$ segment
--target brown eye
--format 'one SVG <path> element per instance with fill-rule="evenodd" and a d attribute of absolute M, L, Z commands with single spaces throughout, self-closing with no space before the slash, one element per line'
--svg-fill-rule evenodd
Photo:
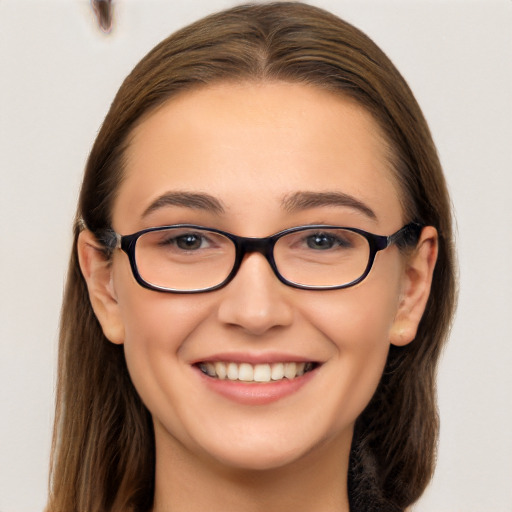
<path fill-rule="evenodd" d="M 177 246 L 181 249 L 186 250 L 196 250 L 201 248 L 203 241 L 203 237 L 197 234 L 189 233 L 191 234 L 186 234 L 175 238 L 175 242 Z"/>
<path fill-rule="evenodd" d="M 323 250 L 332 248 L 335 244 L 333 237 L 323 233 L 317 233 L 312 235 L 307 238 L 307 246 L 312 249 Z"/>
<path fill-rule="evenodd" d="M 316 250 L 326 250 L 331 249 L 335 247 L 342 248 L 348 248 L 352 246 L 349 240 L 341 236 L 333 234 L 320 232 L 308 236 L 306 241 L 308 248 Z"/>

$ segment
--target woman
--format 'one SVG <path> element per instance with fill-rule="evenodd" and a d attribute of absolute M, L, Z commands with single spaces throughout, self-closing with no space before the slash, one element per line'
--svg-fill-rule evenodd
<path fill-rule="evenodd" d="M 386 56 L 363 33 L 327 12 L 299 3 L 241 6 L 201 20 L 163 41 L 136 66 L 119 90 L 91 151 L 79 200 L 74 243 L 62 316 L 59 374 L 49 511 L 232 510 L 401 511 L 420 496 L 432 475 L 438 426 L 434 391 L 436 363 L 449 326 L 454 303 L 454 276 L 449 197 L 428 127 L 408 87 Z"/>

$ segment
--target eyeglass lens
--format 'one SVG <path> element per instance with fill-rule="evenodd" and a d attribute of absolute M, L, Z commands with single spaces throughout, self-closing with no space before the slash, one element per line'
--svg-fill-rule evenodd
<path fill-rule="evenodd" d="M 220 233 L 189 227 L 178 227 L 144 233 L 137 241 L 135 252 L 136 265 L 141 278 L 149 284 L 162 288 L 179 291 L 201 290 L 217 286 L 225 280 L 231 272 L 236 260 L 236 247 L 233 241 Z M 322 229 L 314 228 L 287 233 L 278 239 L 274 248 L 274 259 L 278 270 L 284 279 L 299 285 L 324 287 L 348 284 L 362 276 L 367 266 L 370 255 L 370 247 L 368 241 L 364 236 L 346 229 Z"/>

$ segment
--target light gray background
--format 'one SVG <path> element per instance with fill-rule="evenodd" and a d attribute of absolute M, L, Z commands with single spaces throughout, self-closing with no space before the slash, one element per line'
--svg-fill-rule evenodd
<path fill-rule="evenodd" d="M 44 507 L 53 409 L 57 329 L 62 289 L 69 250 L 71 223 L 81 174 L 91 144 L 119 84 L 132 67 L 155 43 L 177 28 L 209 12 L 235 4 L 230 0 L 117 0 L 114 31 L 107 37 L 97 29 L 88 0 L 0 0 L 0 314 L 0 512 L 34 512 Z M 311 2 L 334 12 L 366 31 L 390 56 L 411 85 L 430 123 L 450 187 L 457 217 L 460 266 L 460 304 L 451 340 L 444 354 L 439 375 L 439 392 L 442 426 L 438 467 L 433 483 L 414 512 L 512 512 L 512 273 L 511 268 L 512 236 L 512 0 L 453 1 L 389 0 L 322 0 Z"/>

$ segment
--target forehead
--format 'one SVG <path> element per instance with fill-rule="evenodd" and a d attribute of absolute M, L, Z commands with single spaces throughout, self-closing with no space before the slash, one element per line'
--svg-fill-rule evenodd
<path fill-rule="evenodd" d="M 298 191 L 339 192 L 352 195 L 376 209 L 378 219 L 385 223 L 401 216 L 397 190 L 389 166 L 384 138 L 379 127 L 368 112 L 352 100 L 312 86 L 282 82 L 250 83 L 225 83 L 207 86 L 182 93 L 142 120 L 133 131 L 126 156 L 125 176 L 114 207 L 114 219 L 139 216 L 156 197 L 168 191 L 207 192 L 219 198 L 231 213 L 238 214 L 237 209 L 246 208 L 251 201 L 259 208 L 273 208 L 276 202 Z"/>

